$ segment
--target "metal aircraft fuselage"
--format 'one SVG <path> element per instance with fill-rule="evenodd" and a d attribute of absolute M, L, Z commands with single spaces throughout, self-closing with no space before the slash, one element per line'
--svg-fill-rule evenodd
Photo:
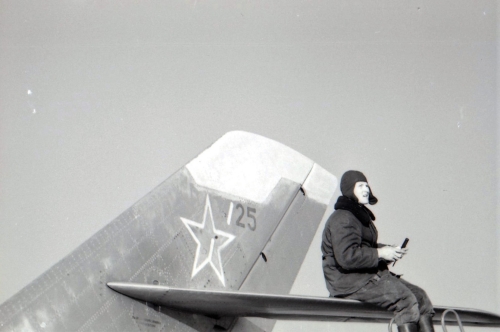
<path fill-rule="evenodd" d="M 336 179 L 303 156 L 277 143 L 252 134 L 237 132 L 228 134 L 185 167 L 181 169 L 17 294 L 0 306 L 0 331 L 210 331 L 217 326 L 234 330 L 257 331 L 271 329 L 275 321 L 246 318 L 226 319 L 167 309 L 121 295 L 107 287 L 107 283 L 116 281 L 196 289 L 288 293 L 326 208 L 327 200 L 309 197 L 303 183 L 313 172 L 330 180 L 325 184 L 332 186 L 324 197 L 333 194 Z M 267 174 L 271 163 L 275 167 L 296 168 L 281 177 L 280 170 Z M 284 158 L 279 154 L 290 154 Z"/>
<path fill-rule="evenodd" d="M 221 331 L 272 331 L 276 319 L 303 319 L 342 321 L 389 322 L 392 314 L 380 308 L 355 301 L 288 295 L 318 226 L 323 217 L 337 184 L 335 177 L 304 156 L 274 141 L 250 133 L 232 132 L 224 136 L 38 278 L 0 306 L 0 331 Z M 500 315 L 472 309 L 457 309 L 465 325 L 500 327 Z M 434 320 L 439 320 L 448 307 L 437 307 Z"/>

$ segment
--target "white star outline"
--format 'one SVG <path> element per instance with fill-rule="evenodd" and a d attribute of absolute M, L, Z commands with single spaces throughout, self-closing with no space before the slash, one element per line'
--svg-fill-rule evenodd
<path fill-rule="evenodd" d="M 221 257 L 221 251 L 231 243 L 235 239 L 234 235 L 222 231 L 215 228 L 214 220 L 209 196 L 207 193 L 202 224 L 182 217 L 180 218 L 197 244 L 197 247 L 192 272 L 191 279 L 208 264 L 212 267 L 217 276 L 225 288 L 225 280 Z M 224 237 L 228 239 L 221 245 L 217 247 L 217 254 L 216 258 L 217 262 L 213 263 L 213 254 L 215 243 L 215 238 L 211 239 L 210 247 L 208 256 L 203 262 L 199 263 L 198 262 L 202 245 L 198 238 L 193 232 L 192 227 L 203 229 L 206 227 L 207 215 L 209 215 L 213 232 L 218 236 Z"/>

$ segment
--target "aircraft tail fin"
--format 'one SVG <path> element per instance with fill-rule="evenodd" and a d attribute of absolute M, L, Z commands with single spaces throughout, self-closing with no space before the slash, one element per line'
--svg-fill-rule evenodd
<path fill-rule="evenodd" d="M 230 132 L 224 136 L 115 219 L 21 291 L 0 306 L 0 331 L 23 330 L 76 330 L 81 331 L 104 330 L 157 330 L 187 331 L 191 328 L 209 330 L 216 322 L 204 315 L 184 313 L 169 309 L 159 311 L 142 302 L 124 296 L 108 288 L 105 283 L 118 280 L 137 283 L 167 285 L 183 288 L 221 290 L 264 290 L 278 284 L 287 293 L 299 266 L 336 186 L 336 178 L 304 156 L 281 144 L 260 136 L 244 132 Z M 286 277 L 282 282 L 275 280 L 277 274 Z"/>

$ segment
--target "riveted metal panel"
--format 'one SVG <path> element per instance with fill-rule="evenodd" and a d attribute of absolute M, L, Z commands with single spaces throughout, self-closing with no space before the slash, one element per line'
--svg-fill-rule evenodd
<path fill-rule="evenodd" d="M 206 330 L 216 324 L 213 318 L 151 307 L 146 304 L 120 295 L 105 286 L 109 281 L 125 281 L 206 289 L 220 289 L 237 290 L 252 267 L 285 213 L 299 188 L 299 184 L 285 179 L 280 180 L 264 202 L 257 203 L 198 186 L 186 169 L 182 169 L 130 208 L 27 287 L 0 306 L 0 330 L 59 331 L 76 330 L 83 331 L 104 330 L 131 331 L 177 331 Z M 192 222 L 188 225 L 181 218 Z M 203 265 L 202 256 L 208 262 Z"/>
<path fill-rule="evenodd" d="M 292 286 L 320 222 L 326 210 L 327 205 L 310 198 L 303 191 L 299 191 L 283 219 L 262 251 L 261 258 L 257 260 L 240 289 L 242 291 L 260 293 L 288 294 Z M 255 318 L 240 318 L 234 327 L 232 331 L 243 331 L 247 320 L 265 331 L 271 331 L 275 323 L 274 320 Z"/>

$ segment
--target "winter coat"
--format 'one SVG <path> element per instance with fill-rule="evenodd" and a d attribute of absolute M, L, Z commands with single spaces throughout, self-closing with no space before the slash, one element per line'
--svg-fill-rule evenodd
<path fill-rule="evenodd" d="M 341 297 L 355 292 L 368 283 L 370 279 L 375 277 L 379 271 L 388 270 L 387 265 L 383 260 L 379 260 L 377 248 L 383 245 L 377 243 L 378 233 L 375 226 L 371 220 L 372 218 L 364 218 L 363 222 L 358 219 L 349 209 L 336 209 L 327 221 L 323 232 L 321 249 L 323 254 L 323 270 L 327 287 L 332 297 L 333 296 Z M 363 209 L 363 207 L 359 207 L 356 202 L 357 207 Z M 373 218 L 375 217 L 369 212 Z"/>

